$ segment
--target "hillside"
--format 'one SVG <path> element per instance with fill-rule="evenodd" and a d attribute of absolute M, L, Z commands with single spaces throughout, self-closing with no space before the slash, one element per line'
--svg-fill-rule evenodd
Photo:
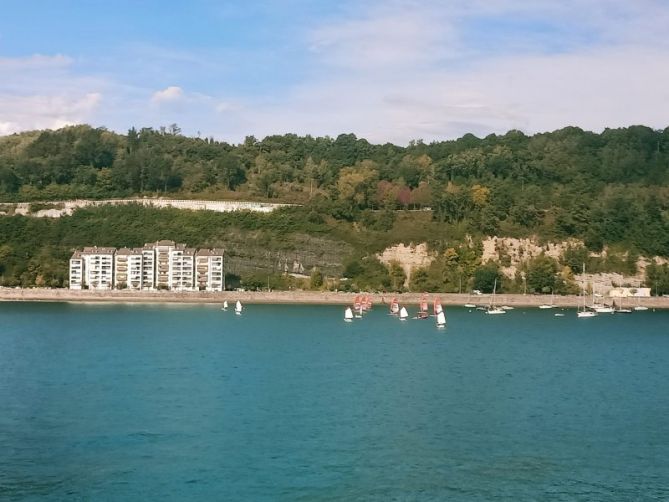
<path fill-rule="evenodd" d="M 251 284 L 260 283 L 260 276 L 276 275 L 276 287 L 295 287 L 296 281 L 281 279 L 283 271 L 320 269 L 332 277 L 349 277 L 340 287 L 447 289 L 475 284 L 477 270 L 487 265 L 486 239 L 495 236 L 511 239 L 531 239 L 540 247 L 548 245 L 545 256 L 555 264 L 543 264 L 559 277 L 565 264 L 575 273 L 588 260 L 588 270 L 639 276 L 638 257 L 669 257 L 669 128 L 659 132 L 643 126 L 606 130 L 599 134 L 572 128 L 528 136 L 518 131 L 478 138 L 468 134 L 459 139 L 425 144 L 419 140 L 407 146 L 375 145 L 348 133 L 334 138 L 299 137 L 290 134 L 259 139 L 250 136 L 240 145 L 180 135 L 178 128 L 131 130 L 125 135 L 83 125 L 54 131 L 38 131 L 0 137 L 0 202 L 28 201 L 37 211 L 40 201 L 162 196 L 177 199 L 242 200 L 302 204 L 267 216 L 242 213 L 224 214 L 131 207 L 82 208 L 55 221 L 38 221 L 30 217 L 0 215 L 0 280 L 7 284 L 65 284 L 66 259 L 73 248 L 85 245 L 137 245 L 160 238 L 174 238 L 194 246 L 228 245 L 231 270 Z M 412 267 L 384 267 L 374 256 L 399 243 L 425 245 L 435 259 L 407 282 Z M 518 276 L 530 262 L 499 252 L 494 264 L 506 274 L 506 289 L 518 288 Z M 651 282 L 663 284 L 664 267 L 650 268 Z M 579 243 L 569 249 L 551 250 L 550 243 Z M 573 277 L 561 278 L 565 291 L 573 287 Z"/>

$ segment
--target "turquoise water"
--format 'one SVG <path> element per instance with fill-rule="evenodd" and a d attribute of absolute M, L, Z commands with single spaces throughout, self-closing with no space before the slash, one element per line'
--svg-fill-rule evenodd
<path fill-rule="evenodd" d="M 669 492 L 669 312 L 647 312 L 576 320 L 574 310 L 557 319 L 551 311 L 515 310 L 504 316 L 488 316 L 463 309 L 447 309 L 449 329 L 439 332 L 431 321 L 398 322 L 380 307 L 363 319 L 346 325 L 341 307 L 249 306 L 242 318 L 213 306 L 84 305 L 0 303 L 0 499 L 9 500 L 579 500 L 668 500 Z"/>

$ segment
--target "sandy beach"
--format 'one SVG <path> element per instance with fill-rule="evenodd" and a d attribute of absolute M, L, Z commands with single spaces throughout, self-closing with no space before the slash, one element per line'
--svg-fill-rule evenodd
<path fill-rule="evenodd" d="M 127 303 L 221 303 L 225 300 L 232 301 L 238 300 L 251 304 L 323 304 L 344 305 L 353 303 L 356 293 L 301 291 L 262 291 L 258 292 L 244 291 L 209 292 L 131 291 L 124 290 L 100 291 L 39 288 L 0 288 L 0 301 L 92 302 Z M 522 306 L 538 306 L 552 301 L 549 295 L 498 294 L 496 301 L 497 305 Z M 469 303 L 480 305 L 488 305 L 491 295 L 478 295 L 437 293 L 427 295 L 430 302 L 438 295 L 443 304 L 460 306 Z M 422 295 L 418 293 L 390 294 L 370 293 L 369 295 L 376 306 L 389 302 L 395 296 L 401 304 L 409 305 L 418 303 Z M 641 304 L 650 308 L 669 308 L 669 298 L 663 297 L 641 298 Z M 576 307 L 579 303 L 579 296 L 556 296 L 553 303 L 558 307 Z M 623 299 L 624 305 L 632 307 L 636 305 L 636 299 Z M 612 299 L 606 298 L 605 303 L 611 303 Z"/>

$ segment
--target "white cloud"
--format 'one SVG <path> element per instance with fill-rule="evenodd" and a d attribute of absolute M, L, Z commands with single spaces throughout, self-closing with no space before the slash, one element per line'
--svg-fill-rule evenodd
<path fill-rule="evenodd" d="M 247 135 L 294 133 L 333 136 L 348 131 L 376 142 L 406 143 L 411 139 L 440 140 L 472 132 L 478 135 L 518 128 L 530 133 L 575 125 L 594 130 L 640 123 L 661 129 L 669 125 L 664 106 L 669 97 L 669 38 L 663 36 L 669 23 L 669 7 L 660 0 L 562 0 L 494 0 L 420 0 L 343 3 L 338 18 L 310 24 L 291 39 L 302 43 L 301 49 L 267 48 L 273 58 L 241 57 L 247 48 L 225 48 L 225 58 L 217 47 L 203 55 L 179 48 L 166 50 L 161 57 L 136 59 L 134 68 L 142 68 L 147 74 L 140 88 L 122 84 L 131 81 L 119 73 L 116 82 L 81 73 L 80 62 L 63 55 L 0 59 L 0 133 L 86 121 L 122 130 L 132 126 L 157 126 L 177 122 L 188 135 L 197 132 L 239 142 Z M 306 52 L 308 59 L 298 82 L 285 78 L 273 87 L 254 86 L 255 68 L 282 64 L 282 57 L 299 57 Z M 165 82 L 181 82 L 184 88 L 174 85 L 155 91 Z M 196 92 L 200 80 L 207 94 Z M 144 59 L 159 61 L 146 67 Z"/>
<path fill-rule="evenodd" d="M 481 135 L 517 128 L 530 133 L 574 125 L 593 130 L 642 123 L 659 129 L 669 125 L 663 104 L 669 102 L 669 65 L 669 45 L 657 41 L 669 10 L 652 0 L 633 5 L 612 0 L 604 9 L 599 2 L 568 0 L 563 4 L 539 1 L 528 7 L 514 0 L 493 3 L 473 3 L 461 8 L 451 2 L 418 3 L 396 2 L 386 9 L 372 9 L 355 17 L 315 28 L 307 39 L 314 58 L 308 77 L 286 94 L 262 105 L 248 101 L 235 122 L 249 128 L 235 138 L 252 133 L 258 136 L 288 132 L 334 135 L 350 131 L 376 142 L 390 141 L 403 144 L 412 139 L 436 140 L 456 137 L 469 132 Z M 514 50 L 480 54 L 465 44 L 461 25 L 468 16 L 498 16 L 512 13 L 537 21 L 581 23 L 577 32 L 588 32 L 588 41 L 578 40 L 559 47 L 534 47 L 521 34 L 511 31 Z M 572 17 L 578 8 L 578 22 Z"/>
<path fill-rule="evenodd" d="M 59 54 L 52 56 L 37 54 L 25 57 L 13 58 L 4 58 L 0 57 L 0 70 L 4 72 L 11 71 L 40 70 L 58 68 L 62 68 L 70 66 L 73 62 L 72 58 Z"/>
<path fill-rule="evenodd" d="M 97 93 L 90 93 L 78 96 L 50 95 L 14 96 L 9 97 L 0 95 L 0 110 L 2 110 L 2 118 L 9 118 L 7 122 L 0 122 L 0 134 L 9 134 L 23 130 L 40 129 L 55 129 L 69 125 L 85 122 L 90 119 L 101 101 L 101 95 Z"/>
<path fill-rule="evenodd" d="M 154 92 L 151 99 L 152 103 L 172 102 L 180 100 L 184 94 L 182 88 L 177 86 L 170 86 L 162 90 Z"/>

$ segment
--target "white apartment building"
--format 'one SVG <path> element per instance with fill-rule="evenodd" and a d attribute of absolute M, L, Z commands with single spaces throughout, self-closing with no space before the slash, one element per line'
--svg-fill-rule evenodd
<path fill-rule="evenodd" d="M 143 248 L 121 248 L 116 251 L 114 263 L 114 287 L 117 289 L 125 289 L 138 290 L 142 289 L 142 280 Z"/>
<path fill-rule="evenodd" d="M 153 246 L 146 244 L 141 250 L 142 259 L 141 270 L 141 289 L 148 290 L 155 290 L 155 251 Z"/>
<path fill-rule="evenodd" d="M 224 286 L 224 251 L 220 249 L 205 249 L 198 251 L 183 244 L 177 244 L 173 241 L 162 240 L 152 244 L 147 244 L 141 248 L 108 248 L 88 247 L 74 253 L 70 259 L 70 289 L 86 288 L 100 290 L 118 289 L 147 290 L 166 289 L 180 291 L 222 291 Z"/>
<path fill-rule="evenodd" d="M 70 259 L 69 274 L 69 285 L 70 289 L 75 289 L 79 290 L 83 288 L 84 272 L 84 260 L 80 251 L 75 251 Z"/>
<path fill-rule="evenodd" d="M 224 251 L 221 249 L 201 249 L 196 254 L 196 262 L 195 266 L 196 272 L 196 289 L 210 291 L 223 291 L 224 259 Z"/>
<path fill-rule="evenodd" d="M 115 252 L 114 269 L 114 289 L 124 289 L 128 287 L 128 263 L 131 250 L 127 248 L 120 248 Z"/>
<path fill-rule="evenodd" d="M 195 290 L 195 249 L 188 248 L 183 244 L 178 244 L 170 251 L 169 266 L 169 289 L 174 290 Z"/>
<path fill-rule="evenodd" d="M 100 248 L 96 247 L 85 247 L 81 254 L 83 258 L 83 276 L 84 278 L 83 285 L 95 290 L 109 290 L 113 288 L 114 283 L 113 281 L 115 248 Z"/>
<path fill-rule="evenodd" d="M 155 254 L 155 285 L 156 289 L 170 289 L 170 255 L 175 247 L 174 241 L 162 240 L 155 243 L 153 247 Z"/>

